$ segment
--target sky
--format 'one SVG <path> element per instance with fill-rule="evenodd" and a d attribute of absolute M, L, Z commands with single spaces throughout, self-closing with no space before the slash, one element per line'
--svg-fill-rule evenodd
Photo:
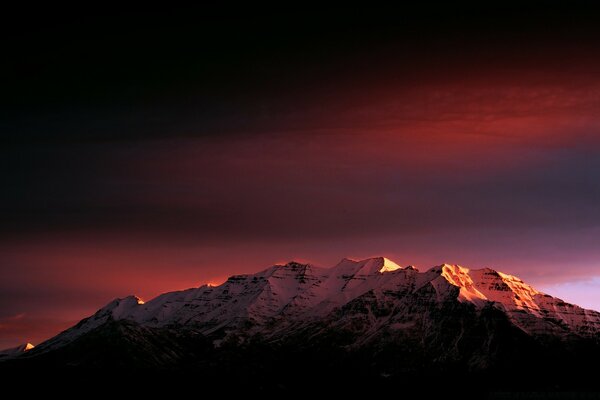
<path fill-rule="evenodd" d="M 146 300 L 163 292 L 224 281 L 228 275 L 254 272 L 291 259 L 331 267 L 344 257 L 387 256 L 401 265 L 413 264 L 422 270 L 446 262 L 474 268 L 490 267 L 519 276 L 539 289 L 585 307 L 600 310 L 600 64 L 597 53 L 600 38 L 595 23 L 600 16 L 586 10 L 521 8 L 467 11 L 457 8 L 405 9 L 384 17 L 360 13 L 331 16 L 254 18 L 213 13 L 201 8 L 169 8 L 161 10 L 97 10 L 77 17 L 15 11 L 3 25 L 0 112 L 0 348 L 47 339 L 116 298 L 134 293 Z"/>

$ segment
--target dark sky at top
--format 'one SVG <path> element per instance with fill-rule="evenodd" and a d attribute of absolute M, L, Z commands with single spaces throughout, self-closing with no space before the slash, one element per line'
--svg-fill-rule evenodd
<path fill-rule="evenodd" d="M 598 250 L 600 179 L 600 105 L 599 14 L 572 3 L 474 9 L 452 6 L 407 7 L 376 14 L 358 10 L 328 15 L 304 12 L 259 18 L 196 7 L 153 10 L 20 10 L 3 14 L 0 113 L 0 348 L 26 340 L 39 341 L 93 311 L 114 297 L 134 293 L 146 297 L 260 269 L 276 262 L 297 259 L 330 266 L 343 257 L 388 256 L 401 264 L 461 263 L 471 267 L 491 266 L 523 277 L 531 283 L 590 307 L 600 308 Z"/>

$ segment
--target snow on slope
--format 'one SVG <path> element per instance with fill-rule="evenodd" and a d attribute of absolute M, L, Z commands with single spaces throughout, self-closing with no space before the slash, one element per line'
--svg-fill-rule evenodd
<path fill-rule="evenodd" d="M 332 268 L 326 269 L 295 262 L 273 266 L 255 274 L 233 276 L 220 286 L 205 286 L 163 294 L 145 303 L 134 296 L 114 300 L 95 314 L 39 347 L 52 347 L 69 341 L 111 319 L 127 319 L 152 327 L 175 326 L 190 326 L 205 334 L 224 333 L 244 329 L 263 333 L 269 330 L 282 330 L 288 327 L 324 318 L 359 298 L 377 296 L 393 302 L 426 287 L 433 287 L 433 302 L 459 301 L 469 303 L 478 309 L 491 305 L 504 311 L 516 326 L 532 334 L 546 333 L 590 335 L 600 332 L 600 313 L 569 304 L 538 291 L 516 277 L 498 272 L 488 268 L 473 270 L 456 265 L 443 264 L 421 273 L 413 267 L 402 268 L 386 258 L 378 257 L 359 261 L 344 259 Z"/>
<path fill-rule="evenodd" d="M 461 266 L 444 264 L 442 268 L 442 275 L 453 285 L 460 287 L 459 301 L 470 301 L 480 307 L 487 302 L 491 302 L 498 307 L 504 310 L 515 324 L 530 333 L 549 333 L 547 324 L 540 324 L 540 321 L 552 321 L 556 323 L 557 330 L 560 328 L 584 335 L 600 331 L 600 313 L 592 310 L 586 310 L 578 306 L 566 303 L 562 300 L 540 292 L 517 277 L 499 272 L 489 268 L 470 270 Z"/>

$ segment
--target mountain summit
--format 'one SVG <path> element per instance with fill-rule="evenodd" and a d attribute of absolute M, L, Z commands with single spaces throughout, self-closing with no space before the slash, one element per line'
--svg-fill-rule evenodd
<path fill-rule="evenodd" d="M 28 351 L 29 351 L 35 347 L 34 345 L 28 342 L 27 343 L 19 345 L 18 346 L 2 350 L 0 350 L 0 360 L 3 358 L 14 357 L 18 356 Z"/>
<path fill-rule="evenodd" d="M 532 373 L 521 371 L 528 363 L 535 362 L 537 370 L 559 371 L 564 365 L 598 353 L 600 333 L 600 313 L 582 308 L 538 291 L 517 277 L 490 269 L 469 269 L 458 265 L 442 264 L 422 272 L 411 266 L 404 268 L 383 256 L 361 260 L 344 259 L 330 269 L 296 262 L 273 266 L 254 274 L 232 276 L 222 284 L 166 293 L 146 302 L 134 296 L 116 299 L 76 325 L 17 358 L 24 365 L 36 363 L 98 368 L 120 366 L 130 368 L 189 368 L 206 372 L 231 367 L 233 353 L 238 365 L 252 364 L 268 370 L 295 360 L 294 365 L 310 364 L 310 368 L 319 369 L 322 362 L 343 372 L 351 366 L 375 377 L 422 376 L 423 372 L 447 375 L 459 372 Z"/>

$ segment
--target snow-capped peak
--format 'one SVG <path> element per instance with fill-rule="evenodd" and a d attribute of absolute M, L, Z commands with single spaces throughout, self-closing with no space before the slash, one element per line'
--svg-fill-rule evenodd
<path fill-rule="evenodd" d="M 118 298 L 114 300 L 105 308 L 110 310 L 114 317 L 118 318 L 122 316 L 127 315 L 134 309 L 139 306 L 145 303 L 138 297 L 134 295 L 131 295 L 124 298 Z"/>
<path fill-rule="evenodd" d="M 29 351 L 35 347 L 34 345 L 28 342 L 15 347 L 14 347 L 2 350 L 0 350 L 0 358 L 12 357 L 17 356 L 26 352 Z"/>
<path fill-rule="evenodd" d="M 538 295 L 544 295 L 517 277 L 499 272 L 490 268 L 477 269 L 473 270 L 457 265 L 443 264 L 441 267 L 441 273 L 451 284 L 460 288 L 460 294 L 459 299 L 470 301 L 479 304 L 481 300 L 490 301 L 500 303 L 507 307 L 512 308 L 539 310 L 534 298 Z"/>
<path fill-rule="evenodd" d="M 386 272 L 394 271 L 403 268 L 389 259 L 384 257 L 380 257 L 383 259 L 383 264 L 379 272 L 383 273 Z"/>
<path fill-rule="evenodd" d="M 338 271 L 348 271 L 353 270 L 353 273 L 360 273 L 360 275 L 371 275 L 378 272 L 381 273 L 388 272 L 401 269 L 401 267 L 387 258 L 383 257 L 374 257 L 361 260 L 355 260 L 348 258 L 343 259 L 333 268 Z"/>

